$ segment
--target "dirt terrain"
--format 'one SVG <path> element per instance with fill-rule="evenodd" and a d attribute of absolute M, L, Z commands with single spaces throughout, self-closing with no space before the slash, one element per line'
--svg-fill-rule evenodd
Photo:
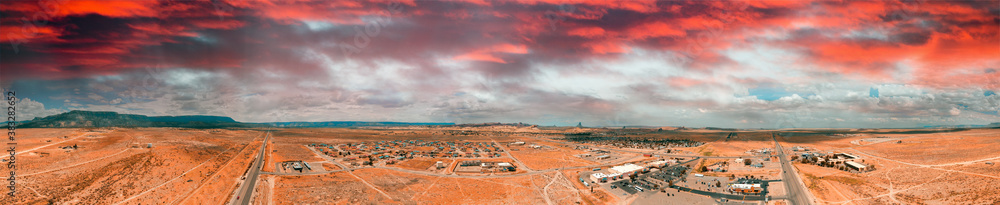
<path fill-rule="evenodd" d="M 729 137 L 727 133 L 721 137 L 712 143 L 704 145 L 698 149 L 697 153 L 704 156 L 744 156 L 749 155 L 747 151 L 765 148 L 774 148 L 774 144 L 771 137 L 771 133 L 765 132 L 733 132 L 735 136 Z"/>
<path fill-rule="evenodd" d="M 780 164 L 774 156 L 760 168 L 737 164 L 735 155 L 758 161 L 768 155 L 748 156 L 747 151 L 775 147 L 771 137 L 774 133 L 788 155 L 796 156 L 803 153 L 847 153 L 859 157 L 858 161 L 874 167 L 872 171 L 852 172 L 793 161 L 801 180 L 818 204 L 992 204 L 1000 202 L 995 185 L 1000 182 L 1000 131 L 987 129 L 949 131 L 905 130 L 777 130 L 741 131 L 659 129 L 537 128 L 503 126 L 430 128 L 419 126 L 383 128 L 314 128 L 273 130 L 264 155 L 265 163 L 251 200 L 256 204 L 625 204 L 660 193 L 630 194 L 591 183 L 586 186 L 579 179 L 589 180 L 589 173 L 627 163 L 641 164 L 659 157 L 642 156 L 646 153 L 668 156 L 702 155 L 692 166 L 728 163 L 729 172 L 696 172 L 711 176 L 750 175 L 769 179 L 780 178 Z M 18 158 L 19 194 L 15 197 L 0 196 L 0 204 L 220 204 L 230 200 L 259 149 L 266 129 L 108 128 L 104 129 L 21 129 Z M 565 133 L 606 133 L 618 137 L 641 139 L 687 139 L 701 143 L 697 146 L 672 148 L 685 152 L 667 154 L 664 150 L 578 144 L 562 140 Z M 458 163 L 471 160 L 486 162 L 508 162 L 517 168 L 512 172 L 481 173 L 454 173 Z M 274 172 L 276 164 L 284 161 L 305 161 L 314 169 L 302 172 Z M 365 158 L 343 155 L 325 155 L 319 149 L 335 152 L 348 147 L 367 149 Z M 597 160 L 592 158 L 605 153 L 614 159 Z M 461 154 L 425 154 L 436 150 Z M 784 189 L 783 183 L 772 183 L 772 188 Z M 792 147 L 807 147 L 809 151 L 793 151 Z M 436 161 L 443 161 L 445 168 L 435 168 Z M 434 142 L 434 146 L 419 146 L 424 142 Z M 786 190 L 773 190 L 779 196 Z M 371 159 L 374 164 L 360 164 Z"/>
<path fill-rule="evenodd" d="M 19 149 L 26 151 L 17 155 L 19 168 L 18 182 L 22 189 L 16 197 L 0 196 L 0 202 L 7 204 L 67 203 L 72 204 L 106 204 L 123 203 L 132 204 L 162 202 L 172 202 L 179 203 L 183 201 L 220 202 L 226 199 L 216 193 L 231 192 L 236 180 L 244 169 L 254 151 L 243 149 L 254 145 L 255 141 L 263 132 L 255 130 L 150 128 L 133 129 L 111 128 L 107 129 L 19 129 L 19 134 L 26 143 L 19 145 Z"/>
<path fill-rule="evenodd" d="M 526 146 L 508 146 L 512 150 L 511 154 L 525 164 L 529 168 L 533 170 L 542 170 L 563 167 L 569 167 L 593 165 L 599 164 L 574 156 L 577 155 L 587 153 L 586 151 L 576 150 L 563 146 L 557 143 L 553 143 L 539 140 L 532 140 L 524 138 L 520 138 L 520 140 L 526 142 Z M 535 148 L 528 147 L 534 144 L 543 147 Z"/>
<path fill-rule="evenodd" d="M 788 144 L 818 147 L 821 152 L 829 150 L 849 153 L 859 156 L 864 163 L 875 167 L 875 171 L 855 173 L 807 164 L 795 163 L 804 182 L 820 204 L 993 204 L 1000 203 L 1000 198 L 996 194 L 1000 189 L 990 185 L 1000 183 L 1000 168 L 994 164 L 1000 162 L 1000 131 L 994 130 L 969 130 L 954 132 L 906 134 L 869 134 L 844 137 L 838 136 L 818 137 L 812 136 L 808 139 L 789 137 L 781 140 L 796 142 Z M 850 143 L 854 141 L 869 139 L 872 137 L 892 138 L 894 140 L 880 140 L 870 143 Z"/>

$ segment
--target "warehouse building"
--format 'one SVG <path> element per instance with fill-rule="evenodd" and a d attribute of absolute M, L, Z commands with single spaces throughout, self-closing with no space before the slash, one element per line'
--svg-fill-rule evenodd
<path fill-rule="evenodd" d="M 866 171 L 868 170 L 868 166 L 857 162 L 851 161 L 847 161 L 843 163 L 847 167 L 853 170 L 860 171 Z"/>

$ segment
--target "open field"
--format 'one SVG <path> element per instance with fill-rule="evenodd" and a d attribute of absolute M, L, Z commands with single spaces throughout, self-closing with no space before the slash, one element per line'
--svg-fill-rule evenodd
<path fill-rule="evenodd" d="M 416 158 L 411 160 L 407 160 L 393 165 L 388 166 L 403 168 L 404 169 L 420 171 L 431 170 L 436 170 L 435 165 L 437 161 L 442 161 L 446 166 L 451 164 L 455 159 L 439 158 Z"/>
<path fill-rule="evenodd" d="M 765 148 L 774 148 L 774 144 L 771 138 L 771 133 L 765 132 L 734 132 L 732 137 L 727 136 L 702 146 L 697 152 L 698 153 L 704 156 L 741 156 L 752 155 L 747 153 L 747 151 Z"/>
<path fill-rule="evenodd" d="M 260 136 L 263 132 L 252 130 L 149 128 L 133 129 L 116 128 L 99 130 L 73 129 L 19 129 L 21 135 L 25 135 L 25 141 L 54 139 L 48 144 L 26 143 L 25 149 L 40 148 L 18 155 L 19 174 L 18 183 L 22 188 L 16 197 L 0 196 L 0 202 L 7 204 L 61 203 L 98 204 L 126 203 L 179 202 L 186 199 L 204 202 L 216 201 L 216 193 L 229 192 L 250 159 L 248 155 L 255 152 L 243 148 L 254 144 L 254 138 Z M 60 141 L 59 136 L 69 136 Z M 76 149 L 64 147 L 75 145 Z"/>
<path fill-rule="evenodd" d="M 804 182 L 820 204 L 890 204 L 895 203 L 918 204 L 994 204 L 1000 202 L 1000 198 L 995 195 L 998 190 L 993 184 L 1000 182 L 1000 168 L 987 162 L 997 163 L 1000 156 L 1000 134 L 997 130 L 984 129 L 953 132 L 904 134 L 873 134 L 844 137 L 815 137 L 804 139 L 798 136 L 781 139 L 796 142 L 788 144 L 817 147 L 819 152 L 825 152 L 824 147 L 832 151 L 850 153 L 861 157 L 858 161 L 876 167 L 874 171 L 855 173 L 808 164 L 795 163 Z M 867 140 L 877 136 L 893 140 Z M 870 141 L 866 143 L 850 143 L 857 140 Z"/>
<path fill-rule="evenodd" d="M 519 140 L 526 142 L 526 146 L 509 146 L 508 148 L 512 150 L 511 154 L 525 164 L 529 168 L 533 170 L 541 170 L 565 167 L 585 166 L 590 165 L 596 165 L 597 163 L 586 160 L 575 155 L 584 154 L 588 152 L 581 150 L 576 150 L 562 146 L 557 143 L 553 143 L 544 141 L 522 138 Z M 528 147 L 533 144 L 544 147 L 534 148 Z"/>
<path fill-rule="evenodd" d="M 972 160 L 979 158 L 993 158 L 1000 157 L 1000 137 L 1000 133 L 958 132 L 960 133 L 943 133 L 937 134 L 915 135 L 909 137 L 901 140 L 882 143 L 856 148 L 858 150 L 872 155 L 899 160 L 905 162 L 919 164 L 933 164 L 956 163 Z"/>

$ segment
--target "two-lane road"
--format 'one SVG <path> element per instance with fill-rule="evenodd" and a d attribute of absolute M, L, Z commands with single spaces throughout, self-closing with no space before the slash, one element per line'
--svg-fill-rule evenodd
<path fill-rule="evenodd" d="M 237 195 L 234 199 L 230 204 L 249 205 L 250 203 L 250 199 L 253 193 L 257 179 L 260 173 L 261 167 L 263 164 L 264 154 L 266 151 L 266 144 L 270 136 L 269 131 L 266 135 L 262 144 L 260 152 L 250 168 L 244 182 L 237 191 Z"/>
<path fill-rule="evenodd" d="M 783 149 L 776 139 L 776 134 L 772 134 L 781 164 L 783 172 L 782 176 L 787 190 L 787 197 L 790 203 L 794 205 L 807 205 L 812 204 L 808 196 L 808 191 L 798 176 L 787 156 L 784 154 Z"/>

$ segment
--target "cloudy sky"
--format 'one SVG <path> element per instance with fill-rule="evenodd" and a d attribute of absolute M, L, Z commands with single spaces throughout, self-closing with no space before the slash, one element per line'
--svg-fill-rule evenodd
<path fill-rule="evenodd" d="M 999 1 L 746 1 L 638 1 L 584 2 L 561 0 L 471 1 L 150 1 L 17 1 L 4 1 L 0 11 L 0 83 L 20 96 L 18 114 L 21 120 L 75 110 L 111 111 L 150 115 L 222 115 L 246 122 L 351 120 L 472 123 L 485 122 L 521 122 L 544 125 L 574 125 L 580 121 L 586 126 L 661 125 L 670 126 L 760 128 L 815 127 L 910 127 L 1000 122 L 1000 11 Z"/>

